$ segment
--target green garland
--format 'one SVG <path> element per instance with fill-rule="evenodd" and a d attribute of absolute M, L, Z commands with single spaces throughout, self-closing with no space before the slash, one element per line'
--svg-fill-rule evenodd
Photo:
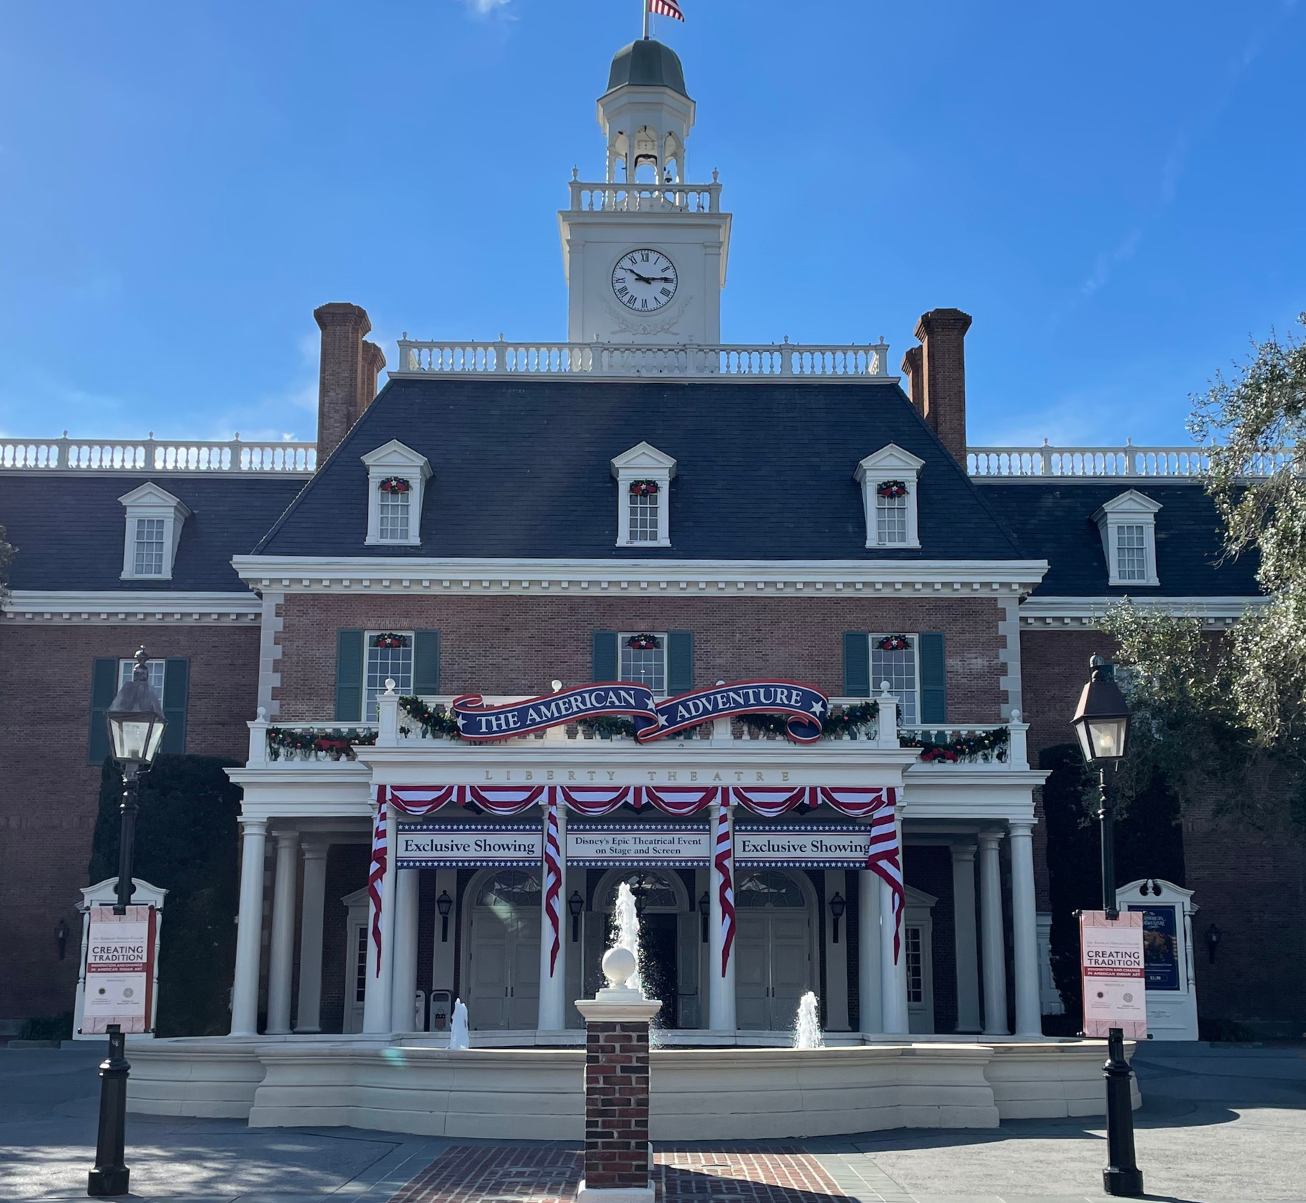
<path fill-rule="evenodd" d="M 867 727 L 875 723 L 878 717 L 878 703 L 873 699 L 853 705 L 831 708 L 822 721 L 822 739 L 829 739 L 838 735 L 859 734 Z M 788 716 L 781 714 L 745 714 L 739 719 L 747 729 L 762 735 L 775 735 L 788 738 Z"/>
<path fill-rule="evenodd" d="M 357 728 L 322 728 L 299 730 L 271 726 L 266 731 L 269 757 L 273 760 L 289 759 L 297 754 L 302 759 L 309 759 L 312 754 L 324 751 L 331 760 L 355 760 L 352 748 L 360 746 L 374 746 L 377 738 L 377 731 L 361 731 Z"/>
<path fill-rule="evenodd" d="M 424 737 L 429 738 L 443 736 L 453 739 L 461 739 L 461 733 L 456 719 L 445 711 L 442 705 L 434 708 L 428 707 L 418 696 L 401 696 L 399 700 L 399 708 L 418 724 Z"/>
<path fill-rule="evenodd" d="M 1009 728 L 1001 727 L 948 742 L 939 742 L 900 732 L 899 737 L 900 747 L 921 748 L 920 759 L 925 763 L 936 762 L 955 763 L 959 761 L 1006 762 L 1010 740 Z"/>
<path fill-rule="evenodd" d="M 614 736 L 635 737 L 635 727 L 633 719 L 627 716 L 613 715 L 607 715 L 581 719 L 577 723 L 581 731 L 590 738 L 610 739 Z"/>

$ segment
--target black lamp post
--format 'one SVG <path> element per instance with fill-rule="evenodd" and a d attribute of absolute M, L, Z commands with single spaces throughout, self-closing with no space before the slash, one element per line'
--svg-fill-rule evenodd
<path fill-rule="evenodd" d="M 832 936 L 832 943 L 839 944 L 839 922 L 846 910 L 846 902 L 841 893 L 836 892 L 830 900 L 828 905 L 833 919 Z"/>
<path fill-rule="evenodd" d="M 709 943 L 709 927 L 710 901 L 709 893 L 705 890 L 698 902 L 698 907 L 701 917 L 701 924 L 702 930 L 701 939 L 704 944 Z"/>
<path fill-rule="evenodd" d="M 1084 687 L 1072 722 L 1086 760 L 1099 768 L 1099 812 L 1101 843 L 1102 907 L 1109 921 L 1119 918 L 1114 860 L 1114 810 L 1108 789 L 1119 762 L 1125 755 L 1130 717 L 1128 705 L 1114 678 L 1114 666 L 1096 655 L 1090 659 L 1090 680 Z M 1109 1028 L 1108 1059 L 1105 1064 L 1108 1138 L 1108 1163 L 1103 1172 L 1104 1191 L 1113 1196 L 1138 1197 L 1143 1194 L 1143 1174 L 1136 1165 L 1131 1092 L 1132 1071 L 1124 1056 L 1122 1028 Z"/>
<path fill-rule="evenodd" d="M 120 845 L 115 914 L 125 915 L 133 893 L 134 845 L 140 774 L 150 768 L 161 744 L 166 722 L 158 700 L 148 684 L 148 657 L 143 647 L 136 652 L 132 678 L 119 689 L 106 715 L 113 755 L 123 769 L 124 791 L 120 811 Z M 125 1118 L 127 1083 L 130 1067 L 125 1057 L 125 1037 L 120 1025 L 108 1025 L 109 1057 L 99 1066 L 102 1081 L 95 1167 L 88 1174 L 88 1196 L 115 1196 L 129 1193 L 129 1170 L 125 1163 Z"/>
<path fill-rule="evenodd" d="M 452 898 L 448 895 L 447 890 L 443 890 L 435 903 L 442 922 L 442 929 L 441 942 L 448 942 L 448 921 L 453 902 Z"/>
<path fill-rule="evenodd" d="M 1206 933 L 1206 940 L 1208 948 L 1209 963 L 1214 964 L 1216 960 L 1216 952 L 1222 936 L 1222 931 L 1215 923 L 1211 923 L 1208 927 Z"/>
<path fill-rule="evenodd" d="M 568 899 L 568 908 L 572 918 L 572 942 L 579 942 L 579 920 L 584 908 L 584 899 L 576 889 Z"/>

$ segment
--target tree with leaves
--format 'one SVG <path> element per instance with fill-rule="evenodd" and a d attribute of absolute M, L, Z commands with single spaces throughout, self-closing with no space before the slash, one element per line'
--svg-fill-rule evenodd
<path fill-rule="evenodd" d="M 0 524 L 0 606 L 9 598 L 9 570 L 18 550 L 6 541 L 6 528 Z"/>

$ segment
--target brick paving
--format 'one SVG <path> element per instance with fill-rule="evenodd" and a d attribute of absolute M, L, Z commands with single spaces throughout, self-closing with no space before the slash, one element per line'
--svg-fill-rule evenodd
<path fill-rule="evenodd" d="M 505 1146 L 456 1146 L 449 1148 L 391 1198 L 390 1203 L 573 1203 L 582 1171 L 582 1153 L 576 1149 Z M 661 1203 L 707 1203 L 711 1200 L 728 1200 L 732 1203 L 803 1203 L 846 1198 L 833 1179 L 814 1158 L 796 1149 L 770 1149 L 763 1151 L 671 1151 L 655 1153 L 655 1174 Z"/>

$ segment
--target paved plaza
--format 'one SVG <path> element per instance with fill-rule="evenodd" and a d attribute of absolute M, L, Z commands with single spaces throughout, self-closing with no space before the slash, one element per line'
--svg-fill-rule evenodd
<path fill-rule="evenodd" d="M 341 1129 L 251 1129 L 237 1121 L 129 1117 L 128 1133 L 133 1198 L 211 1203 L 564 1203 L 574 1198 L 581 1165 L 577 1146 L 538 1143 L 506 1145 Z M 1100 1121 L 1013 1121 L 989 1131 L 898 1131 L 782 1143 L 657 1146 L 658 1178 L 664 1203 L 823 1203 L 846 1198 L 864 1203 L 943 1203 L 1099 1199 L 1105 1140 Z M 1152 1045 L 1135 1058 L 1146 1102 L 1137 1116 L 1139 1160 L 1151 1198 L 1197 1202 L 1306 1200 L 1306 1048 L 1212 1048 L 1194 1045 Z M 0 1049 L 0 1199 L 7 1203 L 83 1199 L 94 1147 L 100 1049 Z"/>

